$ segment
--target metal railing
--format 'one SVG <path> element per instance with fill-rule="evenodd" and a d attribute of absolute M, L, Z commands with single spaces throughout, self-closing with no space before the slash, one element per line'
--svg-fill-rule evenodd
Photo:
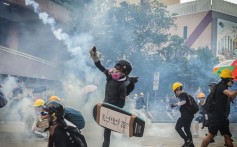
<path fill-rule="evenodd" d="M 57 67 L 57 65 L 53 63 L 48 61 L 41 58 L 35 57 L 37 56 L 32 56 L 32 55 L 21 52 L 17 50 L 12 49 L 1 46 L 0 47 L 0 51 L 2 51 L 12 54 L 22 57 L 38 62 L 55 68 Z"/>
<path fill-rule="evenodd" d="M 227 14 L 233 16 L 237 16 L 237 4 L 235 4 L 221 0 L 198 0 L 196 1 L 179 4 L 171 5 L 167 7 L 167 8 L 169 12 L 177 14 L 177 16 L 188 15 L 188 14 L 192 14 L 200 12 L 204 12 L 212 10 L 222 13 Z"/>

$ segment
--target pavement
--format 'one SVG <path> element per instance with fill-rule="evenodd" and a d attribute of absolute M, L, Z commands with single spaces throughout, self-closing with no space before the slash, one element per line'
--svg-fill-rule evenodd
<path fill-rule="evenodd" d="M 145 132 L 143 137 L 127 137 L 121 134 L 116 133 L 112 133 L 111 138 L 111 147 L 179 147 L 183 144 L 183 140 L 179 137 L 174 129 L 175 123 L 151 123 L 146 125 Z M 47 142 L 41 138 L 28 138 L 24 133 L 24 123 L 20 122 L 0 122 L 0 147 L 47 147 Z M 83 135 L 85 136 L 89 147 L 101 147 L 103 140 L 103 128 L 99 126 L 94 122 L 88 122 L 85 127 L 82 131 Z M 200 129 L 199 134 L 199 138 L 194 138 L 193 140 L 196 147 L 200 147 L 203 138 L 207 132 L 206 128 L 204 129 Z M 211 147 L 224 147 L 224 141 L 223 137 L 218 134 L 215 138 L 216 142 L 209 145 Z M 231 131 L 233 135 L 234 145 L 237 147 L 237 124 L 235 123 L 230 125 Z"/>

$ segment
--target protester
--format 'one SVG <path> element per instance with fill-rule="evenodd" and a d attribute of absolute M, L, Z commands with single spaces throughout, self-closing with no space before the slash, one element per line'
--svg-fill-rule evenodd
<path fill-rule="evenodd" d="M 197 96 L 198 100 L 199 112 L 197 115 L 196 113 L 197 117 L 195 118 L 194 127 L 194 133 L 193 137 L 199 138 L 199 125 L 200 123 L 204 123 L 204 116 L 203 118 L 204 114 L 204 110 L 205 98 L 205 94 L 201 92 L 200 93 L 199 92 Z"/>
<path fill-rule="evenodd" d="M 204 127 L 208 127 L 209 123 L 208 119 L 209 115 L 205 107 L 206 107 L 205 104 L 206 106 L 206 101 L 211 98 L 208 97 L 211 97 L 213 94 L 215 90 L 217 83 L 216 82 L 212 82 L 208 85 L 209 87 L 209 93 L 207 97 L 203 108 L 204 108 L 203 111 L 204 112 L 203 121 L 202 130 Z M 210 143 L 211 143 L 215 142 L 214 138 L 213 138 Z M 207 137 L 207 134 L 206 135 Z"/>
<path fill-rule="evenodd" d="M 172 89 L 174 92 L 177 98 L 179 98 L 180 102 L 173 104 L 171 104 L 171 108 L 173 108 L 177 106 L 181 106 L 180 107 L 179 111 L 180 109 L 181 116 L 177 121 L 175 128 L 178 133 L 180 136 L 180 137 L 184 139 L 184 143 L 182 147 L 192 147 L 194 146 L 192 138 L 191 130 L 190 130 L 192 119 L 193 121 L 194 115 L 194 114 L 189 111 L 187 107 L 189 101 L 188 94 L 183 91 L 183 87 L 181 83 L 177 82 L 175 82 L 172 87 Z M 182 129 L 183 127 L 184 131 Z"/>
<path fill-rule="evenodd" d="M 226 68 L 225 70 L 224 68 L 220 74 L 221 80 L 217 85 L 213 97 L 215 103 L 213 103 L 213 111 L 209 112 L 208 119 L 209 123 L 208 128 L 208 132 L 207 136 L 203 139 L 201 147 L 207 147 L 208 145 L 214 137 L 215 136 L 216 136 L 218 131 L 220 131 L 221 135 L 223 135 L 225 140 L 225 144 L 229 147 L 233 147 L 233 144 L 231 139 L 231 135 L 229 127 L 229 123 L 227 111 L 227 107 L 229 99 L 233 100 L 237 94 L 237 90 L 233 91 L 231 91 L 227 88 L 232 86 L 233 84 L 233 79 L 232 72 L 230 69 Z"/>
<path fill-rule="evenodd" d="M 80 130 L 84 128 L 85 126 L 85 120 L 81 112 L 80 111 L 69 107 L 65 107 L 64 114 L 65 112 L 65 114 L 64 118 L 73 124 Z M 48 101 L 52 101 L 53 100 L 61 102 L 61 99 L 57 96 L 53 95 L 55 96 L 51 96 L 48 100 Z"/>
<path fill-rule="evenodd" d="M 95 47 L 93 47 L 90 51 L 91 58 L 92 58 L 96 66 L 100 71 L 104 73 L 107 79 L 105 80 L 107 80 L 105 88 L 105 95 L 104 102 L 109 103 L 118 107 L 123 108 L 125 104 L 125 99 L 128 94 L 127 87 L 127 85 L 125 85 L 126 81 L 128 81 L 128 76 L 132 70 L 132 66 L 130 62 L 126 60 L 118 60 L 113 69 L 105 69 L 105 67 L 101 65 L 100 58 L 101 54 L 98 52 L 97 52 Z M 104 134 L 104 141 L 102 147 L 109 147 L 110 145 L 110 140 L 111 130 L 106 128 L 105 127 Z"/>
<path fill-rule="evenodd" d="M 32 133 L 36 134 L 37 135 L 46 139 L 48 137 L 47 133 L 44 132 L 45 130 L 41 128 L 40 129 L 37 125 L 37 122 L 41 121 L 41 117 L 42 105 L 43 107 L 45 103 L 43 99 L 37 99 L 33 104 L 34 109 L 35 113 L 34 116 L 34 120 L 33 125 L 31 129 Z M 29 123 L 28 121 L 27 123 Z"/>
<path fill-rule="evenodd" d="M 0 108 L 2 108 L 6 106 L 8 102 L 8 100 L 7 100 L 5 95 L 3 91 L 2 92 L 2 87 L 0 84 Z"/>
<path fill-rule="evenodd" d="M 67 127 L 67 125 L 64 119 L 64 107 L 61 102 L 52 100 L 48 102 L 43 106 L 43 109 L 41 113 L 42 119 L 41 123 L 41 127 L 47 129 L 45 130 L 49 130 L 49 133 L 50 135 L 48 139 L 48 147 L 86 147 L 86 144 L 82 143 L 82 140 L 80 143 L 85 145 L 79 145 L 77 141 L 71 135 L 66 129 Z"/>
<path fill-rule="evenodd" d="M 137 110 L 144 109 L 146 106 L 144 99 L 144 95 L 142 91 L 139 96 L 136 100 L 136 107 L 135 107 Z"/>

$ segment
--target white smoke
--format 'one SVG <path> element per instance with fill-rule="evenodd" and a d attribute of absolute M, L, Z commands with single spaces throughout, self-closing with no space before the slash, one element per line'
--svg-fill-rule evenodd
<path fill-rule="evenodd" d="M 95 147 L 97 146 L 101 146 L 103 142 L 103 128 L 97 125 L 94 120 L 92 116 L 92 110 L 94 105 L 99 102 L 103 101 L 104 87 L 104 83 L 100 83 L 101 79 L 105 80 L 102 73 L 97 73 L 100 72 L 96 69 L 91 69 L 87 66 L 86 62 L 86 58 L 88 55 L 88 50 L 91 46 L 93 41 L 93 36 L 88 33 L 82 33 L 78 35 L 71 36 L 66 33 L 64 33 L 62 28 L 56 28 L 56 21 L 45 12 L 40 12 L 39 4 L 32 0 L 25 0 L 25 4 L 33 7 L 35 12 L 39 15 L 39 19 L 45 24 L 48 24 L 56 38 L 61 41 L 67 46 L 67 50 L 70 54 L 72 58 L 65 63 L 65 67 L 69 67 L 66 70 L 67 74 L 62 81 L 64 94 L 63 96 L 65 104 L 70 107 L 79 108 L 86 120 L 86 127 L 82 131 L 86 138 L 89 146 Z M 112 133 L 111 138 L 111 146 L 118 147 L 122 146 L 141 147 L 141 138 L 131 138 L 125 137 L 120 134 Z M 154 136 L 158 134 L 160 136 L 167 135 L 166 129 L 161 129 L 154 125 L 152 125 L 150 120 L 146 116 L 144 112 L 138 112 L 141 117 L 146 121 L 146 127 L 144 135 L 149 136 Z M 109 1 L 103 2 L 103 9 L 98 7 L 94 4 L 97 12 L 94 18 L 102 24 L 95 26 L 94 30 L 95 29 L 99 31 L 104 31 L 100 29 L 104 22 L 103 17 L 106 17 L 108 8 L 109 10 Z M 94 92 L 89 95 L 83 94 L 81 90 L 83 86 L 91 84 L 98 86 L 98 90 Z M 78 75 L 75 74 L 78 69 L 80 69 L 80 74 Z M 131 113 L 132 112 L 136 113 L 132 109 Z M 85 100 L 88 103 L 84 103 Z M 96 74 L 100 74 L 99 76 Z M 74 71 L 76 72 L 69 72 Z M 86 81 L 87 83 L 83 82 Z"/>
<path fill-rule="evenodd" d="M 51 17 L 45 12 L 40 12 L 40 5 L 36 2 L 32 0 L 25 0 L 26 7 L 27 6 L 32 6 L 34 8 L 34 12 L 38 14 L 40 21 L 41 19 L 44 24 L 49 24 L 53 33 L 57 39 L 64 42 L 64 44 L 68 47 L 66 48 L 70 48 L 72 47 L 71 44 L 71 40 L 68 34 L 62 31 L 62 28 L 56 28 L 55 25 L 56 24 L 55 19 Z"/>

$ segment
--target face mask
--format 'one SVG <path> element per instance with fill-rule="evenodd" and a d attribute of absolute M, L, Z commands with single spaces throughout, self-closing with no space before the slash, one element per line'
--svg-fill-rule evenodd
<path fill-rule="evenodd" d="M 50 128 L 49 127 L 49 123 L 48 119 L 43 119 L 37 122 L 37 127 L 44 129 Z"/>
<path fill-rule="evenodd" d="M 113 79 L 115 80 L 119 80 L 119 79 L 121 75 L 120 73 L 113 73 L 111 74 Z"/>
<path fill-rule="evenodd" d="M 203 103 L 204 101 L 204 99 L 200 99 L 200 102 Z"/>
<path fill-rule="evenodd" d="M 233 85 L 233 80 L 231 80 L 226 84 L 230 87 Z"/>

